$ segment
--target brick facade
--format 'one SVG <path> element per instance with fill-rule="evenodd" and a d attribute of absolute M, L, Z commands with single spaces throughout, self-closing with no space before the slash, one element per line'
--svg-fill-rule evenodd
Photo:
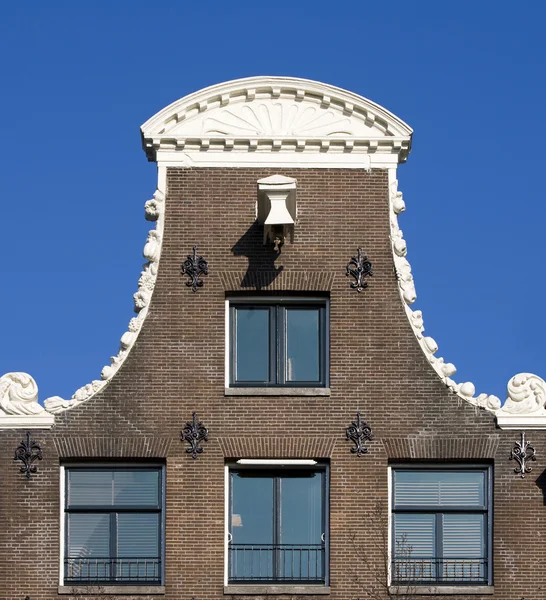
<path fill-rule="evenodd" d="M 546 434 L 536 431 L 528 435 L 540 454 L 533 472 L 524 479 L 515 475 L 508 457 L 520 433 L 497 429 L 493 416 L 464 402 L 443 386 L 418 346 L 399 297 L 389 238 L 388 183 L 386 170 L 328 169 L 168 168 L 166 216 L 161 262 L 150 310 L 139 337 L 126 362 L 105 390 L 80 406 L 58 415 L 53 429 L 32 432 L 45 453 L 36 473 L 28 482 L 11 459 L 24 430 L 0 430 L 0 598 L 8 600 L 51 600 L 67 596 L 59 596 L 60 528 L 60 463 L 86 459 L 131 461 L 155 459 L 166 464 L 166 600 L 219 600 L 224 597 L 224 466 L 227 458 L 288 457 L 327 458 L 330 462 L 330 597 L 334 600 L 364 599 L 381 589 L 373 574 L 383 568 L 377 517 L 377 502 L 388 503 L 388 462 L 480 462 L 494 465 L 494 595 L 457 595 L 459 599 L 545 600 L 546 592 L 541 566 L 545 555 L 545 488 L 541 452 L 546 445 Z M 330 396 L 225 396 L 225 294 L 258 292 L 322 293 L 330 297 Z M 256 180 L 276 173 L 297 178 L 298 214 L 294 243 L 285 243 L 279 256 L 262 244 L 262 228 L 255 223 Z M 362 294 L 350 289 L 344 266 L 361 245 L 372 260 L 375 274 Z M 194 460 L 187 454 L 179 433 L 194 411 L 210 430 L 204 453 Z M 197 294 L 187 287 L 180 266 L 195 243 L 209 264 L 210 274 Z M 375 433 L 368 455 L 352 455 L 344 431 L 359 410 Z M 158 595 L 118 596 L 151 600 Z M 90 599 L 105 596 L 91 593 L 78 596 Z"/>

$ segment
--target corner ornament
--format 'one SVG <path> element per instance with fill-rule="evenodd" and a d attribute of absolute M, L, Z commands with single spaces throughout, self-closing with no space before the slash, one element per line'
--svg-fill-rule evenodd
<path fill-rule="evenodd" d="M 362 248 L 358 248 L 358 252 L 357 256 L 353 256 L 347 265 L 346 270 L 346 276 L 350 276 L 354 277 L 355 281 L 350 283 L 350 287 L 360 292 L 368 286 L 368 282 L 363 279 L 368 276 L 373 276 L 373 267 L 366 254 L 362 252 Z"/>
<path fill-rule="evenodd" d="M 355 445 L 355 447 L 351 448 L 350 452 L 357 455 L 359 457 L 368 452 L 368 448 L 363 445 L 365 441 L 370 441 L 374 438 L 371 429 L 367 422 L 361 420 L 361 415 L 358 411 L 356 421 L 352 421 L 350 425 L 346 429 L 346 441 L 351 440 Z"/>
<path fill-rule="evenodd" d="M 189 442 L 189 446 L 186 450 L 186 453 L 191 454 L 193 459 L 196 459 L 198 454 L 202 454 L 204 452 L 204 448 L 198 446 L 203 441 L 208 441 L 208 430 L 203 423 L 197 420 L 195 411 L 192 415 L 192 422 L 187 422 L 181 434 L 181 440 Z"/>
<path fill-rule="evenodd" d="M 186 283 L 187 287 L 192 287 L 193 292 L 196 292 L 198 288 L 203 286 L 204 283 L 202 279 L 198 279 L 202 275 L 208 275 L 208 264 L 206 260 L 204 260 L 202 256 L 198 256 L 197 253 L 198 246 L 193 246 L 193 255 L 188 255 L 182 266 L 182 274 L 186 275 L 190 278 Z"/>
<path fill-rule="evenodd" d="M 527 463 L 530 461 L 536 461 L 536 455 L 535 450 L 531 443 L 525 441 L 525 433 L 521 431 L 521 442 L 516 441 L 514 448 L 511 452 L 510 456 L 510 460 L 514 459 L 518 462 L 518 466 L 514 470 L 515 474 L 520 474 L 521 478 L 525 478 L 525 473 L 529 473 L 532 471 L 532 467 Z"/>
<path fill-rule="evenodd" d="M 23 464 L 20 467 L 20 472 L 25 474 L 27 480 L 30 479 L 31 475 L 37 473 L 37 467 L 34 463 L 38 460 L 42 460 L 43 457 L 41 448 L 35 441 L 31 439 L 31 434 L 27 430 L 26 439 L 23 439 L 15 451 L 14 461 L 20 460 Z"/>

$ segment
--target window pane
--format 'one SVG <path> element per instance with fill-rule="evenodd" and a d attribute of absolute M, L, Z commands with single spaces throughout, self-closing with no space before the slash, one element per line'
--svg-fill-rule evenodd
<path fill-rule="evenodd" d="M 451 470 L 449 471 L 395 471 L 395 505 L 416 506 L 424 505 L 433 506 L 484 506 L 486 497 L 485 490 L 485 471 L 463 471 Z"/>
<path fill-rule="evenodd" d="M 68 515 L 68 556 L 81 558 L 92 557 L 108 558 L 110 554 L 110 514 L 82 513 L 74 513 Z"/>
<path fill-rule="evenodd" d="M 273 544 L 273 478 L 268 476 L 254 476 L 239 472 L 232 472 L 232 508 L 231 523 L 232 543 L 237 544 Z"/>
<path fill-rule="evenodd" d="M 67 521 L 67 538 L 68 542 L 67 557 L 65 564 L 65 579 L 91 580 L 110 579 L 111 575 L 110 546 L 110 514 L 84 513 L 86 514 L 69 514 Z"/>
<path fill-rule="evenodd" d="M 393 580 L 398 581 L 427 581 L 436 579 L 436 563 L 434 559 L 437 555 L 435 544 L 435 514 L 417 514 L 394 514 L 394 543 Z"/>
<path fill-rule="evenodd" d="M 280 478 L 280 494 L 281 498 L 280 515 L 280 527 L 279 574 L 281 578 L 301 580 L 312 579 L 322 579 L 324 575 L 323 556 L 323 546 L 321 536 L 324 531 L 323 526 L 323 473 L 311 473 L 307 476 L 288 476 Z"/>
<path fill-rule="evenodd" d="M 112 506 L 113 475 L 111 470 L 99 469 L 70 469 L 68 472 L 68 500 L 69 506 Z"/>
<path fill-rule="evenodd" d="M 286 308 L 286 354 L 285 377 L 286 381 L 299 382 L 318 382 L 320 378 L 320 370 L 319 365 L 320 357 L 319 348 L 320 342 L 319 337 L 320 309 L 298 308 Z"/>
<path fill-rule="evenodd" d="M 273 576 L 274 551 L 273 544 L 273 497 L 274 481 L 272 477 L 262 476 L 256 477 L 242 473 L 232 472 L 232 504 L 230 528 L 232 536 L 232 542 L 230 546 L 230 579 L 237 580 L 271 580 Z"/>
<path fill-rule="evenodd" d="M 484 560 L 486 548 L 485 541 L 486 530 L 485 523 L 485 514 L 443 514 L 443 525 L 443 577 L 452 580 L 483 580 L 486 576 L 486 564 Z"/>
<path fill-rule="evenodd" d="M 270 380 L 269 373 L 269 307 L 239 307 L 234 311 L 236 343 L 235 354 L 235 381 L 249 381 L 266 382 Z"/>
<path fill-rule="evenodd" d="M 142 470 L 132 469 L 114 470 L 114 504 L 121 506 L 159 506 L 159 482 L 160 474 L 158 469 Z"/>
<path fill-rule="evenodd" d="M 117 518 L 117 547 L 118 551 L 117 570 L 116 577 L 126 580 L 160 580 L 159 541 L 160 515 L 155 513 L 118 513 Z"/>
<path fill-rule="evenodd" d="M 310 473 L 309 476 L 291 476 L 281 477 L 281 544 L 320 544 L 323 531 L 323 473 Z"/>

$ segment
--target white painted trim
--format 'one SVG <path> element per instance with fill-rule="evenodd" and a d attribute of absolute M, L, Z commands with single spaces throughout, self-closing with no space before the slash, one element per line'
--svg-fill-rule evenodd
<path fill-rule="evenodd" d="M 514 415 L 501 415 L 497 414 L 496 420 L 499 427 L 505 430 L 546 430 L 546 418 L 542 416 Z"/>
<path fill-rule="evenodd" d="M 169 161 L 180 166 L 234 166 L 238 163 L 281 166 L 283 162 L 290 166 L 312 162 L 318 168 L 325 168 L 340 155 L 340 163 L 352 165 L 344 168 L 354 168 L 357 162 L 363 166 L 359 153 L 371 156 L 383 153 L 396 155 L 396 162 L 404 162 L 411 149 L 412 129 L 392 113 L 368 99 L 349 91 L 319 82 L 299 78 L 260 76 L 226 82 L 203 89 L 174 102 L 149 119 L 141 128 L 143 147 L 149 160 L 161 162 L 160 153 L 169 152 Z M 287 151 L 293 155 L 289 158 L 277 158 Z"/>
<path fill-rule="evenodd" d="M 228 579 L 229 575 L 228 570 L 228 555 L 229 533 L 229 498 L 230 490 L 229 479 L 230 475 L 227 463 L 224 467 L 224 514 L 225 512 L 224 524 L 224 585 L 228 586 Z"/>
<path fill-rule="evenodd" d="M 59 574 L 59 586 L 63 586 L 64 582 L 64 565 L 65 543 L 65 482 L 66 484 L 65 475 L 65 469 L 64 465 L 60 465 L 60 483 L 59 487 L 60 493 L 60 547 Z"/>
<path fill-rule="evenodd" d="M 243 458 L 236 460 L 237 464 L 246 465 L 284 465 L 288 466 L 299 465 L 316 465 L 318 461 L 311 459 L 258 459 Z"/>
<path fill-rule="evenodd" d="M 224 345 L 225 349 L 225 389 L 228 389 L 230 386 L 230 336 L 229 338 L 230 330 L 230 302 L 228 298 L 225 301 L 225 329 L 224 327 L 225 335 Z"/>
<path fill-rule="evenodd" d="M 392 491 L 392 468 L 389 464 L 387 468 L 387 476 L 388 480 L 387 485 L 388 496 L 387 505 L 388 514 L 387 519 L 387 525 L 388 529 L 387 538 L 387 585 L 390 586 L 392 579 L 392 570 L 391 566 L 392 560 Z"/>

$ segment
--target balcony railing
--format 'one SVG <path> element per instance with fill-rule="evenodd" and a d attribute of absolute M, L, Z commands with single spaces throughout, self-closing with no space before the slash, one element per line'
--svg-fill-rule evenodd
<path fill-rule="evenodd" d="M 88 557 L 84 558 L 65 558 L 64 583 L 71 584 L 107 583 L 114 584 L 129 584 L 136 583 L 161 584 L 161 560 L 156 557 L 124 557 L 113 558 Z"/>
<path fill-rule="evenodd" d="M 325 547 L 321 544 L 316 545 L 266 544 L 230 544 L 229 549 L 229 582 L 282 582 L 325 583 Z"/>
<path fill-rule="evenodd" d="M 447 584 L 453 585 L 462 584 L 488 584 L 488 558 L 451 558 L 447 557 L 435 558 L 418 557 L 412 558 L 405 557 L 392 560 L 391 583 L 398 585 Z"/>

